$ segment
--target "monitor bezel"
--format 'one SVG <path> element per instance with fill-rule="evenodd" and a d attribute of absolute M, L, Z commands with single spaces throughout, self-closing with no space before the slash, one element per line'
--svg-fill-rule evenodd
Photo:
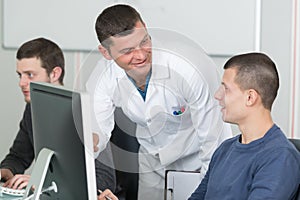
<path fill-rule="evenodd" d="M 97 199 L 97 190 L 96 183 L 95 166 L 93 150 L 93 139 L 91 127 L 90 122 L 90 109 L 89 102 L 90 104 L 89 95 L 85 92 L 81 91 L 77 91 L 61 86 L 54 85 L 49 83 L 31 82 L 30 84 L 32 117 L 33 133 L 34 138 L 36 133 L 35 130 L 35 118 L 34 113 L 36 108 L 35 106 L 41 103 L 35 99 L 35 93 L 47 93 L 55 95 L 59 95 L 64 96 L 68 98 L 72 98 L 72 104 L 74 98 L 78 105 L 72 105 L 72 110 L 81 109 L 76 112 L 76 116 L 72 112 L 73 116 L 74 121 L 75 120 L 74 124 L 81 123 L 79 127 L 75 128 L 82 128 L 82 135 L 80 139 L 84 144 L 84 152 L 85 158 L 83 158 L 85 163 L 86 175 L 86 180 L 87 186 L 82 188 L 87 188 L 88 199 Z M 44 184 L 44 180 L 46 176 L 46 174 L 41 175 L 41 171 L 46 171 L 40 168 L 47 168 L 48 170 L 49 164 L 47 161 L 43 161 L 43 166 L 34 166 L 27 190 L 25 194 L 28 198 L 28 195 L 33 191 L 29 189 L 33 187 L 38 188 L 37 185 Z M 40 146 L 37 148 L 38 145 L 34 139 L 35 157 L 38 162 L 39 157 L 39 153 L 43 150 Z M 51 162 L 53 156 L 55 156 L 55 149 L 50 150 L 54 151 L 53 155 L 47 155 L 52 158 L 48 161 Z M 39 196 L 37 189 L 32 195 Z M 78 117 L 81 119 L 74 119 L 75 117 Z M 38 177 L 33 177 L 36 173 Z M 35 151 L 39 148 L 39 152 Z M 42 180 L 43 183 L 38 183 Z M 82 115 L 78 115 L 79 112 Z M 58 185 L 58 193 L 59 191 L 59 187 Z"/>

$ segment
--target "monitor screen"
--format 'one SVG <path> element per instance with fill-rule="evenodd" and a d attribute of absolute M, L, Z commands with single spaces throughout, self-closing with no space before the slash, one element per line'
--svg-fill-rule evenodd
<path fill-rule="evenodd" d="M 90 128 L 89 119 L 89 102 L 87 94 L 67 89 L 62 86 L 56 86 L 46 83 L 36 83 L 32 82 L 30 86 L 31 98 L 31 107 L 35 155 L 37 160 L 41 150 L 46 148 L 54 152 L 49 163 L 43 184 L 43 188 L 48 188 L 53 181 L 57 187 L 57 192 L 53 191 L 43 193 L 39 195 L 41 199 L 60 199 L 64 200 L 73 199 L 97 199 L 95 167 L 93 149 L 92 133 Z M 32 177 L 35 170 L 40 171 L 43 169 L 35 169 L 40 166 L 34 166 Z"/>

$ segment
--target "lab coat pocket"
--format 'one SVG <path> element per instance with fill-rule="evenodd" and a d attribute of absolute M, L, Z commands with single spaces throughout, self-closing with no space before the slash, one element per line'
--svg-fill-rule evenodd
<path fill-rule="evenodd" d="M 177 113 L 160 112 L 153 116 L 149 125 L 150 132 L 158 134 L 158 133 L 162 133 L 166 134 L 171 135 L 175 134 L 182 129 L 182 128 L 186 126 L 182 124 L 189 120 L 187 119 L 190 118 L 189 109 L 182 107 L 184 110 L 182 108 L 181 112 L 177 112 L 180 109 L 176 110 L 175 110 Z"/>

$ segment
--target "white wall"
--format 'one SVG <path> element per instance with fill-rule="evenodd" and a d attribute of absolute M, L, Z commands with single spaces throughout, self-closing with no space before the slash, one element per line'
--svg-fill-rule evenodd
<path fill-rule="evenodd" d="M 97 46 L 97 41 L 94 30 L 94 23 L 99 13 L 109 5 L 122 2 L 133 5 L 142 15 L 148 28 L 154 28 L 166 30 L 173 30 L 193 39 L 193 41 L 201 44 L 206 51 L 210 54 L 219 55 L 228 55 L 237 52 L 248 50 L 253 50 L 255 37 L 254 36 L 256 25 L 256 0 L 250 0 L 243 1 L 237 0 L 228 0 L 224 1 L 214 0 L 189 0 L 188 4 L 184 1 L 165 0 L 161 1 L 157 0 L 151 1 L 121 0 L 91 1 L 87 2 L 83 0 L 79 0 L 75 1 L 71 0 L 53 0 L 49 1 L 31 0 L 3 0 L 4 29 L 3 30 L 4 46 L 18 48 L 20 44 L 27 40 L 42 35 L 54 40 L 64 49 L 80 51 L 84 50 L 87 51 L 94 50 Z M 29 12 L 34 8 L 34 12 Z M 239 9 L 231 9 L 237 7 Z"/>
<path fill-rule="evenodd" d="M 297 113 L 296 108 L 294 105 L 295 99 L 294 97 L 295 93 L 299 93 L 299 85 L 295 85 L 295 79 L 294 75 L 295 71 L 293 67 L 297 67 L 299 72 L 299 65 L 295 66 L 293 61 L 295 50 L 295 39 L 293 31 L 295 27 L 294 21 L 295 17 L 293 12 L 295 4 L 300 2 L 299 0 L 277 0 L 275 4 L 273 0 L 263 0 L 262 3 L 262 40 L 261 49 L 272 57 L 276 63 L 279 71 L 280 81 L 280 86 L 278 98 L 276 99 L 272 113 L 274 118 L 274 121 L 279 124 L 289 137 L 300 137 L 300 133 L 295 132 L 295 127 L 299 127 L 299 119 L 292 116 L 295 113 Z M 295 58 L 300 59 L 299 51 Z M 298 88 L 298 91 L 293 91 L 294 87 Z M 299 16 L 299 5 L 298 7 L 298 14 Z M 300 44 L 298 42 L 298 50 Z M 300 20 L 298 15 L 298 21 Z M 292 120 L 293 122 L 293 128 L 292 125 Z"/>
<path fill-rule="evenodd" d="M 22 113 L 24 107 L 23 98 L 19 89 L 18 86 L 16 71 L 15 66 L 14 51 L 7 51 L 0 48 L 1 73 L 3 74 L 0 86 L 1 95 L 0 112 L 1 129 L 0 142 L 0 160 L 3 156 L 8 150 L 8 148 L 15 136 L 18 129 L 18 124 L 21 117 Z"/>
<path fill-rule="evenodd" d="M 292 46 L 292 32 L 293 28 L 292 17 L 292 10 L 293 2 L 298 0 L 279 0 L 275 1 L 269 0 L 263 0 L 262 5 L 261 49 L 261 50 L 271 56 L 275 61 L 279 69 L 281 84 L 278 97 L 275 103 L 272 114 L 275 120 L 287 134 L 287 136 L 291 136 L 291 127 L 290 123 L 291 117 L 291 111 L 290 109 L 292 100 L 291 95 L 292 64 L 291 60 L 293 51 Z M 0 160 L 5 156 L 18 130 L 18 125 L 23 113 L 24 105 L 23 97 L 18 86 L 18 79 L 15 70 L 15 57 L 16 49 L 5 49 L 1 46 L 0 53 L 2 80 L 0 86 L 1 95 L 0 112 L 1 129 L 0 150 Z M 65 51 L 66 63 L 66 74 L 65 85 L 72 88 L 77 72 L 82 64 L 92 67 L 99 57 L 97 53 L 93 53 Z M 224 63 L 228 58 L 228 55 L 213 56 L 214 60 L 220 68 L 220 73 L 222 73 L 222 67 Z M 1 35 L 0 42 L 3 43 L 2 31 L 2 24 L 0 30 Z M 3 5 L 3 1 L 0 2 L 0 11 L 2 12 Z M 223 17 L 215 13 L 216 19 Z M 300 137 L 299 133 L 294 133 L 294 137 Z M 2 22 L 3 14 L 1 12 L 0 17 L 1 24 Z M 295 122 L 299 128 L 299 119 Z M 300 52 L 296 55 L 300 60 Z M 231 31 L 224 28 L 223 32 Z M 234 55 L 242 52 L 233 52 Z M 184 9 L 180 15 L 184 15 Z M 197 25 L 197 20 L 194 24 Z M 298 86 L 298 93 L 300 92 Z"/>
<path fill-rule="evenodd" d="M 291 74 L 293 78 L 293 82 L 294 86 L 292 89 L 292 93 L 294 97 L 293 99 L 293 103 L 290 110 L 291 110 L 292 115 L 291 126 L 291 130 L 292 136 L 299 137 L 300 137 L 300 125 L 299 121 L 300 117 L 300 1 L 298 0 L 294 0 L 293 3 L 293 25 L 294 23 L 293 33 L 292 38 L 293 36 L 292 49 L 292 61 L 293 69 Z"/>
<path fill-rule="evenodd" d="M 0 106 L 0 124 L 1 128 L 0 137 L 0 161 L 6 155 L 17 133 L 19 127 L 19 123 L 22 117 L 25 106 L 23 95 L 18 85 L 18 77 L 16 71 L 16 58 L 15 60 L 16 49 L 5 49 L 1 46 L 0 50 L 1 72 L 2 74 L 0 88 L 1 93 Z M 72 87 L 74 78 L 74 68 L 76 60 L 75 53 L 65 52 L 67 71 L 65 81 L 66 86 Z M 3 1 L 1 1 L 0 4 L 0 37 L 0 42 L 2 45 L 3 39 L 2 34 L 3 32 L 2 27 L 2 21 L 3 15 L 2 11 Z"/>

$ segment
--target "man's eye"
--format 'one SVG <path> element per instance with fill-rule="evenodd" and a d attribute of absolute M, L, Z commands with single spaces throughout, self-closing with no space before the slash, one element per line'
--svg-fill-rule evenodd
<path fill-rule="evenodd" d="M 33 76 L 33 73 L 29 73 L 27 74 L 29 78 L 33 78 L 34 74 Z"/>
<path fill-rule="evenodd" d="M 128 49 L 128 50 L 122 52 L 122 53 L 127 55 L 131 53 L 132 51 L 132 49 Z"/>
<path fill-rule="evenodd" d="M 148 37 L 146 38 L 141 42 L 141 46 L 143 46 L 147 44 L 148 44 L 149 38 Z"/>

